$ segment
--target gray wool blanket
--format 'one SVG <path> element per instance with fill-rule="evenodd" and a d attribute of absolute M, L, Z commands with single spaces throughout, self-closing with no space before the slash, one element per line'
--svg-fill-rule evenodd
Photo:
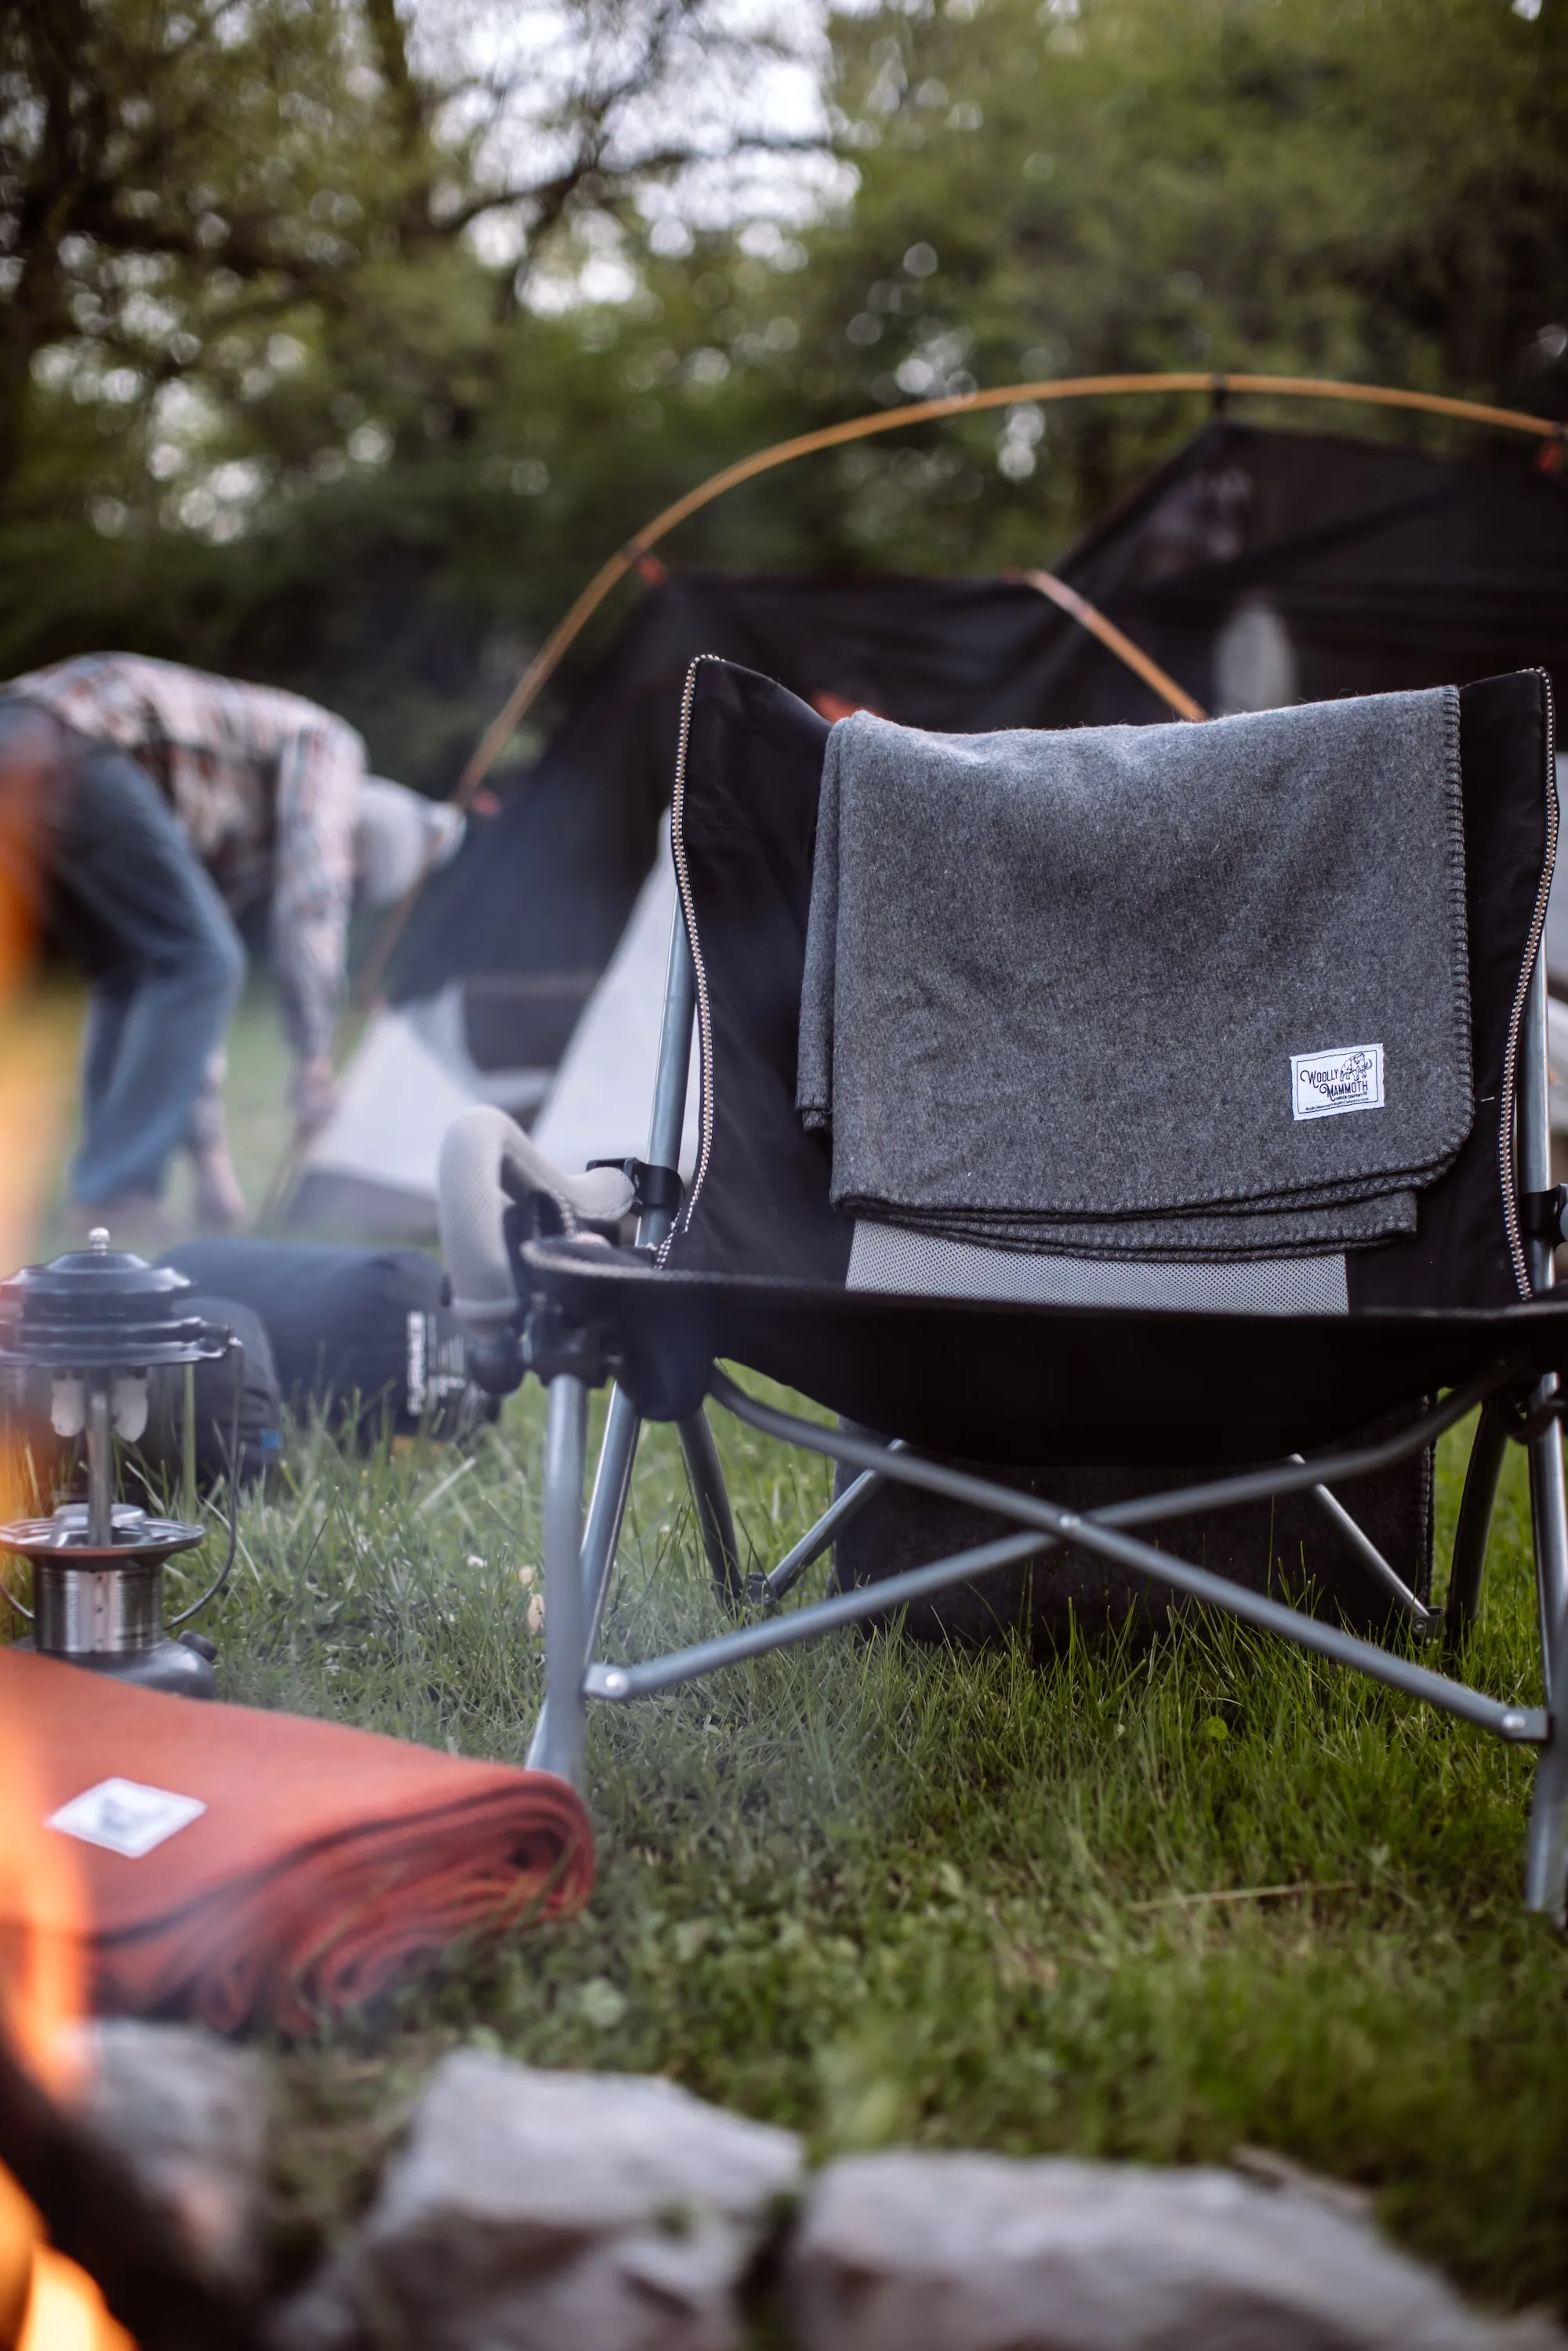
<path fill-rule="evenodd" d="M 1415 1228 L 1416 1194 L 1453 1161 L 1472 1118 L 1458 693 L 1437 688 L 1188 724 L 939 737 L 857 713 L 831 729 L 823 772 L 800 1014 L 797 1103 L 808 1127 L 831 1129 L 833 1203 L 860 1216 L 967 1240 L 1091 1255 L 1192 1259 L 1362 1247 Z"/>

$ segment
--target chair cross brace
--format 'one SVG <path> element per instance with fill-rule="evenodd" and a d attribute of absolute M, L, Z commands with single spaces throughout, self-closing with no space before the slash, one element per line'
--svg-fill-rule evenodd
<path fill-rule="evenodd" d="M 716 1366 L 708 1386 L 712 1401 L 761 1434 L 809 1449 L 862 1473 L 782 1564 L 805 1565 L 828 1547 L 845 1518 L 844 1505 L 885 1479 L 906 1484 L 1012 1519 L 1020 1531 L 786 1613 L 779 1611 L 664 1656 L 630 1664 L 587 1659 L 602 1606 L 609 1562 L 593 1558 L 601 1543 L 579 1543 L 580 1508 L 553 1542 L 547 1522 L 547 1611 L 578 1619 L 569 1641 L 551 1644 L 556 1655 L 586 1659 L 577 1676 L 554 1675 L 531 1760 L 545 1768 L 580 1767 L 582 1708 L 589 1698 L 621 1704 L 659 1694 L 732 1665 L 800 1644 L 1071 1542 L 1515 1744 L 1545 1748 L 1531 1827 L 1531 1892 L 1551 1871 L 1550 1850 L 1562 1833 L 1565 1800 L 1549 1709 L 1504 1700 L 1137 1540 L 1134 1528 L 1312 1489 L 1380 1469 L 1427 1446 L 1475 1408 L 1518 1386 L 1518 1374 L 1505 1365 L 1458 1390 L 1395 1437 L 1307 1460 L 1294 1459 L 1082 1513 L 932 1460 L 901 1444 L 886 1444 L 810 1421 L 755 1398 Z M 559 1468 L 555 1491 L 580 1495 L 586 1394 L 582 1382 L 563 1374 L 551 1383 L 549 1456 Z M 550 1714 L 570 1726 L 564 1743 L 552 1733 Z M 575 1455 L 576 1479 L 559 1452 L 563 1443 Z M 765 1594 L 771 1577 L 752 1587 Z"/>
<path fill-rule="evenodd" d="M 1547 1734 L 1546 1711 L 1495 1699 L 1413 1661 L 1137 1541 L 1126 1531 L 1143 1524 L 1311 1489 L 1326 1479 L 1366 1474 L 1421 1447 L 1465 1416 L 1496 1384 L 1495 1379 L 1458 1391 L 1397 1437 L 1309 1463 L 1290 1463 L 1080 1513 L 894 1447 L 814 1424 L 756 1400 L 717 1370 L 709 1387 L 715 1401 L 759 1432 L 813 1450 L 849 1466 L 1013 1518 L 1028 1531 L 780 1615 L 776 1614 L 662 1657 L 632 1666 L 596 1662 L 586 1667 L 584 1695 L 621 1702 L 657 1693 L 734 1663 L 816 1637 L 842 1625 L 883 1614 L 961 1581 L 1071 1541 L 1491 1731 L 1511 1743 L 1543 1744 Z"/>

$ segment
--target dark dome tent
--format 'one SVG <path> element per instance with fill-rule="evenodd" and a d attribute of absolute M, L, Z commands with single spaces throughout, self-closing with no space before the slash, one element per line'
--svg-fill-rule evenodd
<path fill-rule="evenodd" d="M 623 1098 L 594 1151 L 641 1151 L 672 892 L 656 857 L 660 819 L 671 798 L 683 681 L 691 658 L 710 652 L 773 675 L 831 718 L 866 705 L 903 723 L 943 731 L 1167 721 L 1170 709 L 1126 664 L 1023 579 L 793 578 L 692 573 L 653 584 L 573 700 L 543 754 L 426 894 L 392 971 L 389 998 L 348 1075 L 340 1113 L 314 1146 L 291 1205 L 291 1224 L 373 1235 L 433 1231 L 434 1161 L 446 1120 L 471 1100 L 495 1100 L 527 1122 L 541 1110 L 540 1141 L 567 1154 L 584 1127 L 561 1112 L 597 1060 L 594 1118 Z M 1387 442 L 1266 430 L 1217 418 L 1124 499 L 1057 565 L 1057 576 L 1087 598 L 1211 714 L 1444 683 L 1536 664 L 1568 687 L 1568 480 L 1516 457 L 1458 463 Z"/>

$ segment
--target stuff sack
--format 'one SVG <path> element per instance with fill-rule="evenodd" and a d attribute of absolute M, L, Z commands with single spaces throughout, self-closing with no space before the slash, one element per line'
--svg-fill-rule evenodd
<path fill-rule="evenodd" d="M 207 1489 L 227 1476 L 234 1424 L 235 1376 L 239 1376 L 239 1474 L 242 1486 L 252 1486 L 279 1459 L 281 1396 L 277 1372 L 265 1326 L 254 1309 L 234 1298 L 200 1292 L 183 1301 L 184 1311 L 231 1331 L 244 1353 L 237 1367 L 234 1357 L 193 1365 L 194 1446 L 197 1482 Z M 149 1374 L 147 1425 L 135 1451 L 152 1477 L 174 1494 L 183 1464 L 184 1367 L 157 1367 Z"/>
<path fill-rule="evenodd" d="M 387 1434 L 461 1439 L 496 1414 L 497 1405 L 469 1382 L 464 1334 L 450 1307 L 446 1277 L 438 1263 L 416 1249 L 344 1248 L 245 1239 L 193 1241 L 171 1249 L 161 1261 L 184 1272 L 201 1290 L 241 1301 L 260 1318 L 269 1342 L 283 1400 L 302 1416 L 319 1414 L 364 1446 Z"/>

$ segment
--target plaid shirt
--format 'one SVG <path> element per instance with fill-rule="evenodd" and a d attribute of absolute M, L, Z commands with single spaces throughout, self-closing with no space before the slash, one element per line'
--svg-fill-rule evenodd
<path fill-rule="evenodd" d="M 301 697 L 277 689 L 236 682 L 143 656 L 86 655 L 17 677 L 2 690 L 43 706 L 78 734 L 130 753 L 152 775 L 232 910 L 271 891 L 273 962 L 288 1041 L 301 1056 L 327 1052 L 343 987 L 348 917 L 353 884 L 355 818 L 365 764 L 364 742 L 346 723 Z"/>

